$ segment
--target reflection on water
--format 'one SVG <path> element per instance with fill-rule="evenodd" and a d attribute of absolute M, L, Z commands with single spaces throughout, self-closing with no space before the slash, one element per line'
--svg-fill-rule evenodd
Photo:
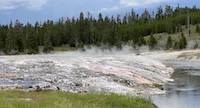
<path fill-rule="evenodd" d="M 180 70 L 178 70 L 172 74 L 174 75 L 170 76 L 174 79 L 174 82 L 172 83 L 168 83 L 164 85 L 164 89 L 169 93 L 165 95 L 156 96 L 153 96 L 151 97 L 154 103 L 160 108 L 200 108 L 200 70 L 196 69 L 194 70 L 186 69 L 182 70 L 184 69 Z"/>

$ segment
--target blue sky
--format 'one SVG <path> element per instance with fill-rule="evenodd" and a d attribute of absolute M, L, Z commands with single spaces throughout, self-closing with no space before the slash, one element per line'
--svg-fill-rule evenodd
<path fill-rule="evenodd" d="M 84 12 L 85 13 L 90 12 L 93 16 L 97 16 L 99 12 L 103 14 L 103 16 L 108 15 L 124 14 L 129 11 L 133 8 L 138 13 L 143 12 L 146 7 L 149 11 L 155 10 L 153 11 L 156 11 L 157 7 L 161 5 L 161 6 L 170 5 L 174 7 L 176 7 L 178 3 L 182 6 L 190 6 L 190 7 L 195 5 L 200 8 L 200 1 L 198 0 L 0 0 L 0 24 L 9 24 L 10 20 L 15 21 L 17 18 L 20 22 L 24 23 L 31 22 L 29 23 L 34 23 L 37 21 L 42 21 L 42 22 L 48 19 L 56 21 L 57 20 L 62 17 L 67 18 L 67 17 L 71 18 L 73 16 L 78 17 L 80 12 Z"/>

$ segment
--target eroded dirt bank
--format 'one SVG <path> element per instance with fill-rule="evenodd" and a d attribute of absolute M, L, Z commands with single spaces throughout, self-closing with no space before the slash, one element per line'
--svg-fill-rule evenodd
<path fill-rule="evenodd" d="M 152 59 L 149 54 L 141 55 L 138 56 L 134 54 L 81 54 L 74 52 L 70 52 L 66 53 L 57 54 L 41 55 L 31 55 L 9 56 L 0 56 L 0 90 L 16 89 L 29 91 L 36 90 L 56 90 L 67 91 L 76 93 L 89 92 L 95 92 L 114 93 L 136 95 L 146 95 L 161 94 L 165 93 L 160 87 L 164 82 L 169 81 L 170 74 L 173 72 L 173 69 L 162 64 L 162 63 Z"/>

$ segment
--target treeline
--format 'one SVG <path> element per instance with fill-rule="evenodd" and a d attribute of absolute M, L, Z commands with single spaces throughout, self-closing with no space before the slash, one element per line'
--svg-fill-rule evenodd
<path fill-rule="evenodd" d="M 153 36 L 153 34 L 158 33 L 163 33 L 163 32 L 171 34 L 173 33 L 182 32 L 182 26 L 185 25 L 188 27 L 191 25 L 200 24 L 200 9 L 195 6 L 191 8 L 186 7 L 182 8 L 178 6 L 174 9 L 173 7 L 166 5 L 165 8 L 159 7 L 158 8 L 156 13 L 150 12 L 146 9 L 141 15 L 135 13 L 134 9 L 127 13 L 123 16 L 117 15 L 116 17 L 112 16 L 113 17 L 104 16 L 99 12 L 98 18 L 94 18 L 89 12 L 85 15 L 82 11 L 77 19 L 73 17 L 65 19 L 62 18 L 55 22 L 50 20 L 48 20 L 42 23 L 37 22 L 33 25 L 29 23 L 24 25 L 17 20 L 13 23 L 12 20 L 9 25 L 0 25 L 0 51 L 9 54 L 23 53 L 34 54 L 39 52 L 39 46 L 44 46 L 43 51 L 48 52 L 53 50 L 55 46 L 67 45 L 71 47 L 82 48 L 86 45 L 94 45 L 99 46 L 103 44 L 109 47 L 115 46 L 120 49 L 122 45 L 128 43 L 134 46 L 135 45 L 141 46 L 142 45 L 148 44 L 151 49 L 157 44 L 156 40 Z M 148 42 L 145 41 L 144 36 L 149 35 L 152 34 Z"/>

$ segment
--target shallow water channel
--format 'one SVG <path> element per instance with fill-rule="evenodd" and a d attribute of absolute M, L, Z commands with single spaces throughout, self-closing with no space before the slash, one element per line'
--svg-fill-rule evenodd
<path fill-rule="evenodd" d="M 167 94 L 165 95 L 153 96 L 151 98 L 154 103 L 160 108 L 200 108 L 200 62 L 184 61 L 167 61 L 167 64 L 170 64 L 175 70 L 176 71 L 172 74 L 171 78 L 174 79 L 174 82 L 166 83 L 164 86 L 165 91 L 167 91 Z"/>

